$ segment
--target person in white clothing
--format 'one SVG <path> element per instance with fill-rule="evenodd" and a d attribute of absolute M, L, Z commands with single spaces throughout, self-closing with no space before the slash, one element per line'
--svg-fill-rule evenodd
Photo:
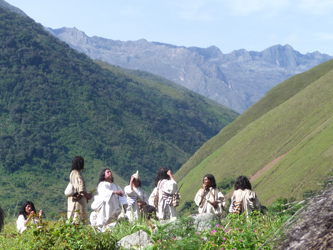
<path fill-rule="evenodd" d="M 261 210 L 261 206 L 258 198 L 256 194 L 252 189 L 251 183 L 250 183 L 249 179 L 245 176 L 239 176 L 236 181 L 234 185 L 235 190 L 231 198 L 231 204 L 229 210 L 230 213 L 239 214 L 239 215 L 244 213 L 246 218 L 247 218 L 250 213 L 254 211 L 259 211 Z"/>
<path fill-rule="evenodd" d="M 38 225 L 40 221 L 43 214 L 43 210 L 40 210 L 37 217 L 35 206 L 32 201 L 27 201 L 20 207 L 18 218 L 16 223 L 18 232 L 21 233 L 23 233 L 28 227 L 34 225 Z"/>
<path fill-rule="evenodd" d="M 148 202 L 148 197 L 144 190 L 141 187 L 141 183 L 138 171 L 136 173 L 131 176 L 130 184 L 124 188 L 124 192 L 126 196 L 128 205 L 126 213 L 126 215 L 129 219 L 131 221 L 139 219 L 140 211 Z"/>
<path fill-rule="evenodd" d="M 173 220 L 177 219 L 177 214 L 176 207 L 172 206 L 172 197 L 176 192 L 178 188 L 177 183 L 174 178 L 171 171 L 167 168 L 162 167 L 159 171 L 155 180 L 155 187 L 149 198 L 149 205 L 156 207 L 157 211 L 157 217 L 162 220 L 168 219 Z M 154 202 L 156 194 L 158 197 L 158 203 Z"/>
<path fill-rule="evenodd" d="M 194 200 L 197 206 L 198 206 L 198 210 L 199 214 L 204 213 L 210 213 L 214 214 L 220 217 L 225 209 L 225 198 L 221 192 L 219 190 L 216 185 L 215 177 L 212 174 L 208 174 L 204 176 L 203 181 L 203 188 L 200 189 L 197 193 Z"/>
<path fill-rule="evenodd" d="M 114 211 L 121 209 L 123 205 L 127 204 L 127 202 L 123 192 L 120 186 L 114 183 L 113 184 L 114 179 L 112 173 L 110 169 L 106 168 L 101 173 L 97 189 L 98 195 L 94 196 L 94 200 L 90 207 L 94 210 L 91 214 L 90 219 L 91 225 L 96 226 L 101 229 L 108 223 Z"/>

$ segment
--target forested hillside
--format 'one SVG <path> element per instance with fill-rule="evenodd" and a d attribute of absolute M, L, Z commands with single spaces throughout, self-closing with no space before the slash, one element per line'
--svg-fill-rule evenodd
<path fill-rule="evenodd" d="M 107 165 L 117 174 L 116 182 L 126 183 L 133 172 L 139 170 L 145 188 L 149 188 L 159 167 L 165 166 L 175 171 L 205 142 L 237 117 L 237 113 L 218 104 L 207 103 L 206 99 L 192 92 L 173 88 L 164 83 L 141 79 L 126 73 L 109 71 L 100 67 L 85 55 L 77 52 L 45 31 L 42 26 L 30 19 L 0 8 L 0 167 L 0 199 L 3 209 L 13 210 L 27 199 L 34 201 L 38 208 L 43 208 L 54 216 L 58 210 L 65 210 L 66 202 L 63 192 L 68 180 L 71 159 L 76 155 L 82 155 L 86 161 L 86 171 L 84 175 L 89 190 L 93 189 L 96 185 L 100 171 Z"/>

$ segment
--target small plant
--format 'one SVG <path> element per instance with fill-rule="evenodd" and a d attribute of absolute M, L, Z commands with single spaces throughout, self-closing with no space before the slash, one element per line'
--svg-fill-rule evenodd
<path fill-rule="evenodd" d="M 10 244 L 9 241 L 5 249 L 71 249 L 75 250 L 86 249 L 116 249 L 116 242 L 112 235 L 108 233 L 101 234 L 96 232 L 93 227 L 84 225 L 81 223 L 77 224 L 73 224 L 71 220 L 62 219 L 56 222 L 52 222 L 46 221 L 41 223 L 38 227 L 34 225 L 33 227 L 28 229 L 21 234 L 13 231 L 11 241 L 16 241 L 16 244 Z M 8 238 L 8 234 L 4 237 Z M 0 244 L 1 243 L 1 236 L 0 239 Z"/>

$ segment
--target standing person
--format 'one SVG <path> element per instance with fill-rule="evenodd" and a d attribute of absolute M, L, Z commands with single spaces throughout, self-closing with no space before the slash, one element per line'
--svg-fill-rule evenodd
<path fill-rule="evenodd" d="M 141 183 L 138 171 L 136 173 L 131 176 L 131 179 L 129 185 L 124 188 L 124 192 L 126 196 L 128 205 L 126 215 L 129 219 L 131 221 L 139 219 L 140 210 L 148 203 L 148 197 L 144 190 L 141 187 Z"/>
<path fill-rule="evenodd" d="M 29 201 L 27 201 L 20 207 L 18 218 L 16 223 L 18 232 L 21 233 L 23 233 L 29 226 L 30 225 L 36 224 L 37 225 L 40 221 L 40 219 L 43 214 L 43 210 L 40 210 L 37 218 L 36 210 L 34 205 L 33 202 Z"/>
<path fill-rule="evenodd" d="M 97 189 L 98 195 L 94 196 L 94 200 L 90 207 L 94 210 L 90 216 L 90 221 L 93 226 L 98 226 L 101 230 L 109 221 L 114 212 L 124 210 L 127 205 L 127 201 L 122 190 L 120 186 L 114 183 L 114 179 L 111 170 L 107 168 L 105 168 L 100 175 Z"/>
<path fill-rule="evenodd" d="M 149 205 L 156 207 L 157 211 L 157 217 L 163 220 L 167 219 L 174 220 L 177 218 L 177 214 L 176 207 L 172 206 L 172 197 L 176 192 L 178 188 L 175 180 L 171 172 L 168 168 L 162 167 L 159 171 L 155 180 L 155 187 L 152 193 L 149 198 Z M 154 202 L 157 195 L 157 202 Z"/>
<path fill-rule="evenodd" d="M 87 192 L 85 182 L 81 172 L 84 168 L 84 161 L 83 157 L 79 156 L 75 156 L 72 161 L 71 171 L 70 176 L 70 181 L 73 185 L 76 191 L 74 195 L 68 198 L 68 204 L 67 217 L 70 218 L 72 217 L 75 222 L 78 218 L 85 224 L 87 224 L 88 217 L 87 212 L 87 207 L 88 201 L 92 198 L 92 194 Z"/>
<path fill-rule="evenodd" d="M 236 181 L 234 185 L 235 190 L 232 196 L 231 200 L 231 204 L 229 210 L 230 213 L 241 214 L 245 212 L 246 212 L 245 217 L 248 217 L 248 213 L 249 215 L 253 210 L 260 211 L 260 203 L 258 198 L 256 194 L 252 189 L 251 183 L 250 183 L 249 179 L 245 176 L 239 176 Z"/>
<path fill-rule="evenodd" d="M 200 189 L 197 193 L 194 200 L 196 204 L 198 207 L 198 212 L 201 213 L 209 213 L 214 214 L 218 216 L 221 216 L 223 211 L 225 210 L 225 199 L 224 195 L 220 192 L 216 185 L 215 177 L 210 174 L 208 174 L 204 176 L 203 181 L 203 188 Z"/>

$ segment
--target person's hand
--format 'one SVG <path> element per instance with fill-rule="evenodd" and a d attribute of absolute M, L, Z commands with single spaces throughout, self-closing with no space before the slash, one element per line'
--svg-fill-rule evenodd
<path fill-rule="evenodd" d="M 216 209 L 218 205 L 218 201 L 215 201 L 211 202 L 211 205 Z"/>
<path fill-rule="evenodd" d="M 171 170 L 170 170 L 166 173 L 171 177 L 173 176 Z"/>
<path fill-rule="evenodd" d="M 121 191 L 114 191 L 114 193 L 120 196 L 123 196 L 125 194 Z"/>
<path fill-rule="evenodd" d="M 146 202 L 138 202 L 138 206 L 141 208 L 146 205 Z"/>
<path fill-rule="evenodd" d="M 130 183 L 131 188 L 133 185 L 134 176 L 131 176 Z"/>
<path fill-rule="evenodd" d="M 86 197 L 88 201 L 92 199 L 93 195 L 90 193 L 88 193 L 84 196 Z"/>
<path fill-rule="evenodd" d="M 34 217 L 35 213 L 34 211 L 31 211 L 29 215 L 29 218 Z"/>
<path fill-rule="evenodd" d="M 207 190 L 208 192 L 209 188 L 207 185 L 203 184 L 203 190 L 207 191 L 205 190 Z"/>
<path fill-rule="evenodd" d="M 43 210 L 40 210 L 39 213 L 39 217 L 42 217 L 43 213 Z"/>

